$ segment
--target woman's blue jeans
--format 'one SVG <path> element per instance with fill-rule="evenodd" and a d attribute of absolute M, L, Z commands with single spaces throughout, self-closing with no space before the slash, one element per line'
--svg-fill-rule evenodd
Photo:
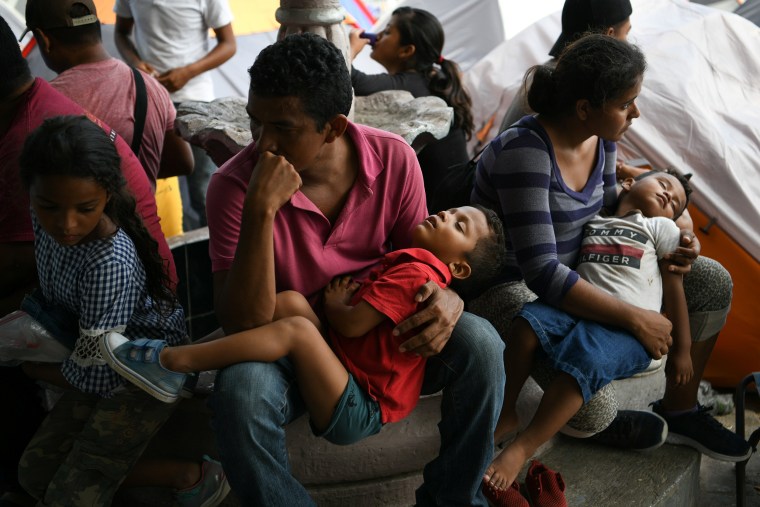
<path fill-rule="evenodd" d="M 416 505 L 463 505 L 487 506 L 480 489 L 482 476 L 492 459 L 494 429 L 502 404 L 505 379 L 503 363 L 503 343 L 493 327 L 484 319 L 464 312 L 443 352 L 427 361 L 423 394 L 431 394 L 443 389 L 440 424 L 441 453 L 424 467 L 424 482 L 416 492 Z M 284 427 L 304 413 L 305 409 L 296 385 L 292 366 L 286 358 L 275 363 L 243 363 L 226 368 L 219 373 L 210 402 L 214 416 L 212 422 L 223 463 L 231 485 L 243 505 L 292 506 L 315 505 L 304 488 L 290 473 Z"/>

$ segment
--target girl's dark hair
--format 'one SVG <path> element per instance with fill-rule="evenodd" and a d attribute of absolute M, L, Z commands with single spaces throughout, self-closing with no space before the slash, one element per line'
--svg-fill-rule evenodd
<path fill-rule="evenodd" d="M 538 65 L 529 69 L 525 76 L 523 86 L 529 87 L 528 96 L 528 103 L 531 109 L 537 113 L 555 116 L 571 114 L 574 110 L 578 100 L 587 99 L 594 108 L 603 107 L 608 101 L 617 99 L 640 81 L 646 68 L 645 56 L 635 45 L 600 34 L 589 34 L 567 46 L 561 54 L 554 68 L 550 65 Z"/>
<path fill-rule="evenodd" d="M 126 186 L 126 181 L 121 171 L 121 160 L 114 144 L 104 130 L 84 116 L 58 116 L 46 120 L 26 138 L 20 158 L 20 177 L 28 190 L 38 177 L 57 175 L 93 180 L 105 190 L 110 197 L 103 211 L 115 224 L 123 229 L 133 241 L 137 254 L 146 272 L 146 289 L 159 309 L 174 307 L 175 298 L 164 261 L 159 254 L 157 241 L 149 234 L 136 210 L 136 201 Z"/>
<path fill-rule="evenodd" d="M 443 28 L 437 18 L 427 11 L 411 7 L 399 7 L 391 13 L 395 18 L 395 26 L 400 36 L 400 45 L 415 45 L 415 52 L 410 61 L 410 68 L 426 77 L 430 93 L 443 99 L 454 111 L 454 128 L 461 128 L 469 139 L 475 127 L 471 110 L 472 102 L 461 81 L 459 67 L 455 62 L 443 58 L 444 33 Z"/>

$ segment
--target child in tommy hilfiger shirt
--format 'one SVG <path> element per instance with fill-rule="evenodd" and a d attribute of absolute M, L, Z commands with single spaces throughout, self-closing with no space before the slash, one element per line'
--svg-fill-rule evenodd
<path fill-rule="evenodd" d="M 655 355 L 669 354 L 666 371 L 668 381 L 682 386 L 690 381 L 693 374 L 690 352 L 691 342 L 682 276 L 660 268 L 661 258 L 676 249 L 680 240 L 680 232 L 674 221 L 686 210 L 691 189 L 686 178 L 664 171 L 650 171 L 637 177 L 624 180 L 615 215 L 606 217 L 599 216 L 587 222 L 576 270 L 582 278 L 633 305 L 658 312 L 663 308 L 673 325 L 671 350 L 654 350 L 658 344 L 641 343 L 630 333 L 622 329 L 575 317 L 557 308 L 538 301 L 526 304 L 513 321 L 505 364 L 508 377 L 503 408 L 497 426 L 513 426 L 516 419 L 516 401 L 535 359 L 547 359 L 559 373 L 546 389 L 533 419 L 489 466 L 484 479 L 484 493 L 496 505 L 516 505 L 515 498 L 520 495 L 516 478 L 524 464 L 540 446 L 557 433 L 595 392 L 613 380 L 629 377 L 646 369 Z M 563 483 L 560 479 L 556 484 L 556 496 L 562 496 Z"/>

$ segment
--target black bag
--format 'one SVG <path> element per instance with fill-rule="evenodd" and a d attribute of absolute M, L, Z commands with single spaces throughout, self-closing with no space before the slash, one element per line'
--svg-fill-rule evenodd
<path fill-rule="evenodd" d="M 481 149 L 467 162 L 463 164 L 457 164 L 446 169 L 446 172 L 432 192 L 428 197 L 428 205 L 429 211 L 433 213 L 439 211 L 469 205 L 475 179 L 475 172 L 478 160 L 483 150 Z"/>

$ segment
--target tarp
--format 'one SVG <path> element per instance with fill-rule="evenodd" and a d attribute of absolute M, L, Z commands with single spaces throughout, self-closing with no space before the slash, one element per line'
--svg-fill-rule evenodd
<path fill-rule="evenodd" d="M 638 104 L 641 114 L 619 145 L 624 158 L 645 158 L 658 167 L 671 166 L 694 174 L 692 182 L 694 189 L 692 212 L 704 254 L 721 262 L 730 272 L 734 281 L 734 299 L 728 323 L 722 333 L 705 374 L 715 385 L 734 386 L 748 373 L 760 370 L 760 314 L 756 308 L 756 294 L 760 281 L 760 64 L 760 28 L 737 15 L 681 0 L 634 0 L 630 41 L 640 46 L 647 56 L 648 66 Z M 524 70 L 547 59 L 549 50 L 560 29 L 560 12 L 555 12 L 501 45 L 465 73 L 465 82 L 473 95 L 476 125 L 486 125 L 494 117 L 493 127 L 486 136 L 486 141 L 496 134 L 502 118 L 521 82 Z"/>

